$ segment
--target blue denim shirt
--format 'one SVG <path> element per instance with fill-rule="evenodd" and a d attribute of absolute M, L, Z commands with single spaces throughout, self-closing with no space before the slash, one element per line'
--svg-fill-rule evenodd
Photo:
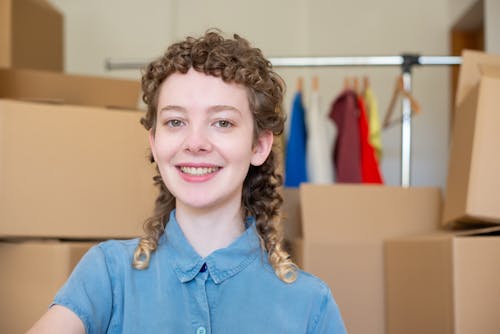
<path fill-rule="evenodd" d="M 220 249 L 202 259 L 188 242 L 175 219 L 175 212 L 172 212 L 166 231 L 160 238 L 157 250 L 152 255 L 149 267 L 145 270 L 134 270 L 131 265 L 134 251 L 138 243 L 138 239 L 122 241 L 113 240 L 104 242 L 91 248 L 76 267 L 68 280 L 55 297 L 53 304 L 62 305 L 72 310 L 83 322 L 87 333 L 191 333 L 196 334 L 253 333 L 346 333 L 338 308 L 327 285 L 312 275 L 299 270 L 297 280 L 289 285 L 279 279 L 268 262 L 266 252 L 262 249 L 253 219 L 248 219 L 246 231 L 227 248 Z"/>

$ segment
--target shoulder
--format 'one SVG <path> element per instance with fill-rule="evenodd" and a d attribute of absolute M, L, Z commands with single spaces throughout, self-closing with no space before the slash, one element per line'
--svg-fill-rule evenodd
<path fill-rule="evenodd" d="M 74 269 L 77 271 L 88 270 L 95 272 L 95 270 L 89 270 L 92 268 L 97 268 L 106 269 L 107 274 L 115 272 L 121 268 L 128 268 L 132 262 L 134 252 L 137 246 L 139 239 L 132 239 L 128 240 L 110 240 L 101 242 L 91 247 L 84 255 L 79 262 L 78 266 Z"/>
<path fill-rule="evenodd" d="M 127 257 L 132 256 L 139 242 L 139 237 L 134 239 L 120 240 L 109 240 L 101 242 L 93 247 L 98 249 L 106 258 L 111 257 L 111 258 L 118 257 Z"/>
<path fill-rule="evenodd" d="M 312 298 L 318 300 L 322 300 L 327 297 L 331 295 L 330 289 L 326 283 L 318 277 L 314 275 L 304 271 L 300 269 L 296 269 L 296 280 L 291 283 L 287 283 L 298 293 L 308 295 Z"/>
<path fill-rule="evenodd" d="M 256 270 L 263 270 L 257 274 L 256 272 L 249 272 L 252 277 L 259 275 L 264 281 L 266 285 L 270 285 L 274 289 L 278 289 L 284 292 L 288 291 L 290 293 L 304 295 L 306 295 L 317 298 L 328 294 L 330 289 L 326 283 L 318 277 L 295 266 L 295 280 L 288 283 L 279 278 L 276 272 L 270 263 L 266 252 L 262 253 L 261 261 L 255 261 L 256 267 L 255 265 Z M 260 276 L 262 272 L 264 275 Z"/>
<path fill-rule="evenodd" d="M 300 290 L 309 289 L 309 294 L 311 310 L 308 323 L 308 333 L 334 333 L 345 334 L 346 330 L 341 315 L 341 313 L 329 287 L 326 283 L 319 278 L 309 273 L 299 270 L 297 271 L 297 279 L 294 283 L 298 285 Z"/>
<path fill-rule="evenodd" d="M 311 315 L 308 327 L 309 327 L 308 333 L 347 333 L 337 304 L 328 285 L 319 278 L 311 274 L 301 270 L 298 270 L 296 283 L 302 289 L 309 289 L 311 301 Z"/>
<path fill-rule="evenodd" d="M 295 280 L 288 283 L 279 278 L 273 268 L 266 259 L 264 266 L 264 274 L 262 277 L 262 284 L 279 295 L 292 296 L 301 300 L 303 305 L 309 304 L 311 305 L 321 303 L 325 298 L 329 298 L 331 295 L 330 289 L 326 283 L 316 276 L 300 269 L 296 267 L 295 274 Z"/>
<path fill-rule="evenodd" d="M 292 318 L 299 319 L 307 324 L 307 333 L 346 333 L 345 329 L 338 306 L 332 294 L 330 287 L 321 279 L 316 276 L 297 268 L 295 281 L 288 283 L 281 280 L 274 273 L 274 278 L 270 280 L 275 284 L 267 284 L 264 289 L 268 296 L 273 296 L 274 306 L 283 303 Z"/>
<path fill-rule="evenodd" d="M 53 304 L 64 306 L 77 315 L 83 322 L 87 331 L 91 333 L 100 332 L 108 323 L 114 308 L 114 297 L 121 294 L 120 287 L 123 275 L 131 266 L 131 259 L 138 240 L 109 240 L 92 246 L 84 255 L 74 269 L 66 282 L 54 298 Z"/>

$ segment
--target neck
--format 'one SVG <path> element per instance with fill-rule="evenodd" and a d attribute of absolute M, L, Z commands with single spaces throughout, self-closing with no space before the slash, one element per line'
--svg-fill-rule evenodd
<path fill-rule="evenodd" d="M 214 209 L 209 211 L 203 210 L 195 210 L 184 206 L 180 203 L 176 204 L 176 219 L 185 236 L 197 253 L 203 258 L 207 256 L 218 249 L 224 248 L 228 246 L 244 232 L 245 228 L 241 213 L 241 207 L 234 208 L 230 210 L 226 207 L 222 209 Z"/>

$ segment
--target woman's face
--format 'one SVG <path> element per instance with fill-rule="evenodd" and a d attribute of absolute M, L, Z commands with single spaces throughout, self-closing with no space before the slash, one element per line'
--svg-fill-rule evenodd
<path fill-rule="evenodd" d="M 233 83 L 225 83 L 219 78 L 201 73 L 191 69 L 186 74 L 176 73 L 169 76 L 162 84 L 159 91 L 156 128 L 150 135 L 151 149 L 163 180 L 169 190 L 176 197 L 176 207 L 207 210 L 219 208 L 226 206 L 240 207 L 243 182 L 247 174 L 250 164 L 259 165 L 265 161 L 271 149 L 273 138 L 272 132 L 264 132 L 254 142 L 253 116 L 249 106 L 246 90 L 243 86 Z"/>

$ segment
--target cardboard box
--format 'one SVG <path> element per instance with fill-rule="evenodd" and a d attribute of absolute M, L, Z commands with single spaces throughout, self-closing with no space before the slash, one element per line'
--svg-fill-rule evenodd
<path fill-rule="evenodd" d="M 57 11 L 51 4 L 43 0 L 0 0 L 0 67 L 39 69 L 57 71 L 61 72 L 64 68 L 64 47 L 63 38 L 64 22 L 62 14 Z"/>
<path fill-rule="evenodd" d="M 48 102 L 58 104 L 68 104 L 119 108 L 132 109 L 136 109 L 139 103 L 141 89 L 139 81 L 78 75 L 72 75 L 46 71 L 36 70 L 20 70 L 16 69 L 0 68 L 0 98 L 5 98 L 21 100 Z"/>
<path fill-rule="evenodd" d="M 400 238 L 388 241 L 385 246 L 386 255 L 387 334 L 422 334 L 496 334 L 500 332 L 500 318 L 497 313 L 500 308 L 500 264 L 497 257 L 500 252 L 500 235 L 497 227 L 488 230 L 497 232 L 489 234 L 487 229 L 457 233 L 445 233 L 409 238 Z"/>
<path fill-rule="evenodd" d="M 135 111 L 109 110 L 101 108 L 43 104 L 4 100 L 0 100 L 0 237 L 42 237 L 92 239 L 130 237 L 141 235 L 143 221 L 151 215 L 156 195 L 152 179 L 154 171 L 148 160 L 148 133 L 139 123 L 141 113 Z"/>
<path fill-rule="evenodd" d="M 443 213 L 443 225 L 451 225 L 458 222 L 473 223 L 500 223 L 500 179 L 497 174 L 500 169 L 500 158 L 497 153 L 500 140 L 500 132 L 498 128 L 500 121 L 499 107 L 500 103 L 500 56 L 492 56 L 477 52 L 468 51 L 463 53 L 463 63 L 460 69 L 456 106 L 456 114 L 452 131 L 452 136 L 445 201 Z"/>
<path fill-rule="evenodd" d="M 20 334 L 25 332 L 45 313 L 58 290 L 64 283 L 83 254 L 91 247 L 92 243 L 84 242 L 29 241 L 25 242 L 0 242 L 0 263 L 2 267 L 0 279 L 0 333 Z"/>
<path fill-rule="evenodd" d="M 350 334 L 385 334 L 383 243 L 385 239 L 400 236 L 424 233 L 436 230 L 439 225 L 441 202 L 440 188 L 406 188 L 375 185 L 319 185 L 303 184 L 299 190 L 285 189 L 285 234 L 288 239 L 293 238 L 292 255 L 301 268 L 318 276 L 329 285 L 340 308 L 347 329 Z M 295 202 L 301 206 L 289 204 Z"/>

